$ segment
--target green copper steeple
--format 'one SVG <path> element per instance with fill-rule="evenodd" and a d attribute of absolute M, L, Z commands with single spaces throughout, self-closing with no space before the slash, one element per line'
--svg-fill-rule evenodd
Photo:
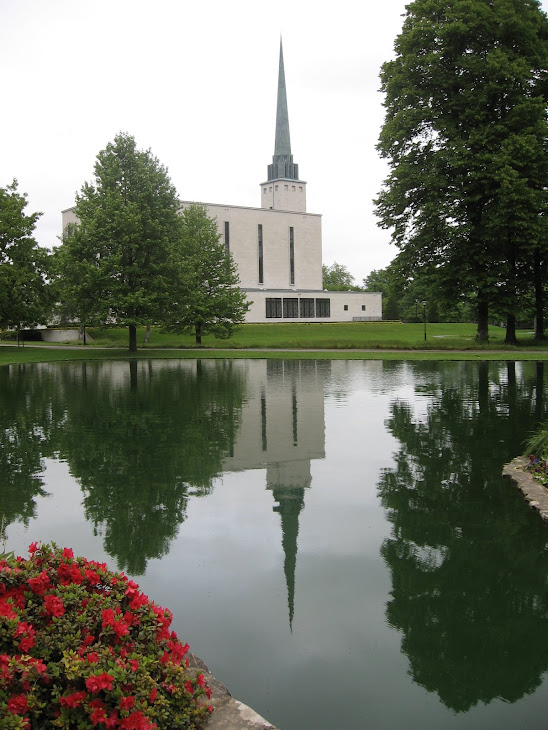
<path fill-rule="evenodd" d="M 291 151 L 287 101 L 284 66 L 282 42 L 280 38 L 280 51 L 278 85 L 277 106 L 275 140 L 275 147 L 272 164 L 268 165 L 268 181 L 279 179 L 287 179 L 298 180 L 298 165 L 293 163 L 293 158 Z"/>

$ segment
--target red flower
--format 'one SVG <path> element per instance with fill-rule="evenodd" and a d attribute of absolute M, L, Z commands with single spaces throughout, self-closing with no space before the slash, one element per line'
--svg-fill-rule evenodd
<path fill-rule="evenodd" d="M 139 664 L 138 660 L 129 660 L 129 664 L 133 672 L 136 672 L 139 666 Z"/>
<path fill-rule="evenodd" d="M 65 558 L 74 559 L 74 554 L 72 548 L 64 548 L 63 551 L 63 558 Z"/>
<path fill-rule="evenodd" d="M 93 711 L 90 716 L 90 719 L 93 725 L 97 725 L 99 723 L 104 723 L 107 718 L 106 711 L 106 707 L 104 703 L 100 700 L 91 700 L 88 704 Z"/>
<path fill-rule="evenodd" d="M 4 599 L 0 599 L 0 617 L 4 617 L 10 619 L 17 619 L 18 617 L 13 608 L 12 604 L 7 602 L 8 601 Z"/>
<path fill-rule="evenodd" d="M 197 678 L 197 682 L 198 684 L 201 688 L 205 687 L 206 683 L 204 676 L 202 673 L 200 673 Z"/>
<path fill-rule="evenodd" d="M 75 708 L 82 703 L 86 696 L 86 691 L 80 691 L 66 696 L 60 697 L 60 705 L 71 708 Z"/>
<path fill-rule="evenodd" d="M 119 727 L 128 730 L 151 730 L 158 727 L 153 723 L 152 723 L 139 711 L 132 713 L 128 718 L 120 719 Z"/>
<path fill-rule="evenodd" d="M 33 542 L 29 545 L 28 550 L 29 554 L 33 557 L 38 548 L 37 542 Z"/>
<path fill-rule="evenodd" d="M 44 597 L 44 606 L 46 610 L 47 614 L 52 615 L 58 617 L 62 616 L 65 612 L 64 604 L 60 598 L 53 595 L 49 594 Z"/>
<path fill-rule="evenodd" d="M 135 697 L 131 696 L 127 696 L 129 697 L 123 697 L 120 701 L 119 705 L 121 710 L 126 711 L 130 710 L 134 705 L 135 703 Z"/>
<path fill-rule="evenodd" d="M 40 596 L 44 595 L 45 591 L 51 587 L 51 582 L 49 577 L 45 571 L 42 571 L 37 577 L 28 579 L 28 583 L 31 589 L 35 594 Z"/>
<path fill-rule="evenodd" d="M 96 693 L 103 689 L 112 690 L 113 686 L 113 680 L 114 678 L 111 674 L 103 673 L 99 675 L 94 675 L 87 678 L 85 683 L 88 690 L 93 693 Z"/>
<path fill-rule="evenodd" d="M 154 703 L 157 698 L 158 694 L 157 689 L 155 686 L 150 693 L 149 696 L 149 702 Z"/>
<path fill-rule="evenodd" d="M 17 715 L 23 715 L 27 712 L 28 708 L 27 698 L 25 694 L 11 696 L 8 702 L 7 707 L 8 712 Z"/>

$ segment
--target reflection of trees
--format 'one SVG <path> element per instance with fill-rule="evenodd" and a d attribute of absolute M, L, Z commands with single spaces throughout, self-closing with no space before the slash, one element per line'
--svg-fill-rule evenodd
<path fill-rule="evenodd" d="M 544 629 L 548 605 L 546 559 L 547 534 L 544 525 L 524 507 L 521 499 L 501 479 L 502 464 L 521 451 L 521 441 L 538 418 L 538 403 L 530 396 L 542 378 L 532 365 L 522 365 L 527 375 L 517 379 L 514 363 L 508 363 L 506 377 L 503 365 L 461 364 L 461 369 L 479 368 L 476 376 L 446 381 L 444 368 L 423 363 L 412 366 L 419 391 L 427 388 L 434 396 L 424 417 L 415 419 L 406 403 L 394 402 L 388 428 L 401 444 L 394 468 L 384 472 L 379 485 L 382 502 L 393 525 L 393 537 L 384 542 L 381 552 L 391 571 L 393 588 L 387 611 L 388 623 L 403 632 L 402 648 L 409 658 L 413 680 L 428 690 L 437 692 L 441 700 L 454 711 L 465 711 L 479 701 L 486 703 L 497 697 L 513 702 L 536 688 L 548 666 L 548 638 Z"/>
<path fill-rule="evenodd" d="M 51 398 L 52 371 L 46 366 L 11 366 L 0 367 L 0 514 L 5 515 L 7 525 L 19 518 L 26 524 L 35 514 L 35 497 L 46 495 L 40 475 L 43 470 L 43 458 L 52 454 L 49 442 L 52 434 L 63 420 L 63 415 Z"/>
<path fill-rule="evenodd" d="M 175 364 L 160 361 L 139 363 L 138 368 L 118 363 L 114 367 L 94 363 L 64 370 L 64 386 L 67 405 L 67 417 L 58 446 L 61 457 L 67 461 L 73 474 L 80 482 L 85 493 L 84 504 L 86 515 L 98 527 L 103 525 L 105 549 L 117 558 L 120 567 L 133 574 L 145 572 L 147 559 L 164 555 L 181 522 L 185 519 L 188 496 L 209 494 L 213 480 L 221 470 L 222 460 L 229 452 L 238 426 L 243 393 L 242 382 L 230 361 L 186 361 Z"/>

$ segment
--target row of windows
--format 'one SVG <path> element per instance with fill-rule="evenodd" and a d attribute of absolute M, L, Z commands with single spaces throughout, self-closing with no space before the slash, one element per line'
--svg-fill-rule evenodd
<path fill-rule="evenodd" d="M 300 186 L 291 185 L 291 187 L 292 191 L 296 191 L 297 187 L 300 192 L 304 191 L 303 190 L 303 186 L 299 185 Z M 284 190 L 288 191 L 289 190 L 289 186 L 288 184 L 284 184 Z M 263 189 L 263 194 L 267 194 L 267 188 L 266 185 Z M 274 186 L 274 190 L 278 192 L 278 184 L 277 184 L 275 185 Z M 268 186 L 268 192 L 272 192 L 272 186 Z"/>
<path fill-rule="evenodd" d="M 266 301 L 266 318 L 311 318 L 315 317 L 330 318 L 330 299 L 326 298 L 267 298 Z"/>

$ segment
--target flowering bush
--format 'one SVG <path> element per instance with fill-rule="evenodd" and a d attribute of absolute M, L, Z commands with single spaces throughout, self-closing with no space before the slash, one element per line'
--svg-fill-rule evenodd
<path fill-rule="evenodd" d="M 546 460 L 537 458 L 533 453 L 529 457 L 529 463 L 525 466 L 526 470 L 530 472 L 534 478 L 542 484 L 548 487 L 548 466 Z"/>
<path fill-rule="evenodd" d="M 156 605 L 140 592 L 138 586 L 124 575 L 109 571 L 105 564 L 74 557 L 72 549 L 33 543 L 29 548 L 29 559 L 0 554 L 0 719 L 0 728 L 124 728 L 131 730 L 199 728 L 213 708 L 206 703 L 211 694 L 202 674 L 190 673 L 186 656 L 188 649 L 169 628 L 173 616 L 169 611 Z"/>

